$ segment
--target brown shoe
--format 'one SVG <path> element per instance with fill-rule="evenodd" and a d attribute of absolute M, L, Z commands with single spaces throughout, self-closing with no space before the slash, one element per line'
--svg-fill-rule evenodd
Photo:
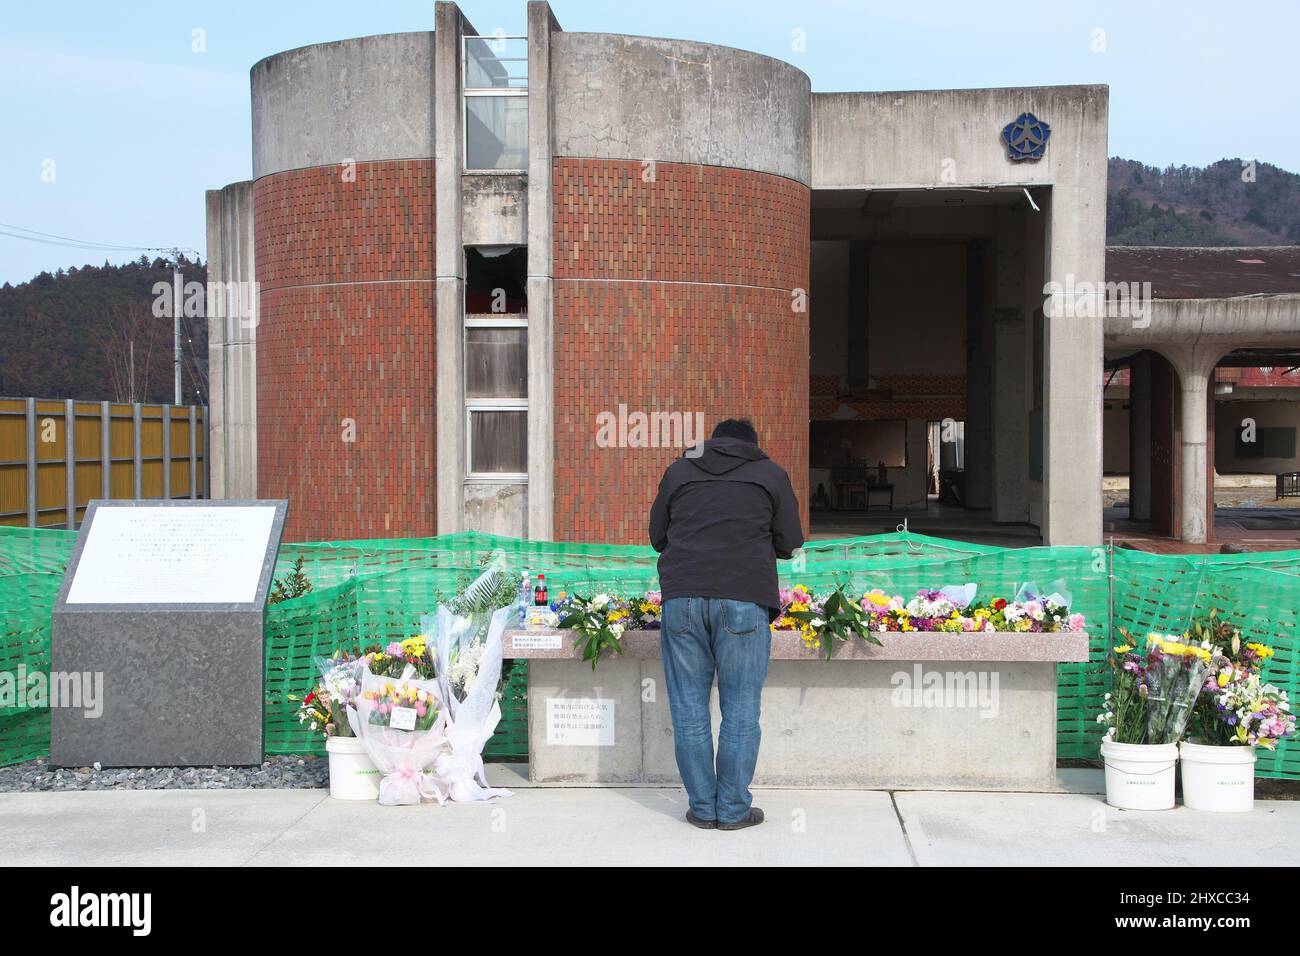
<path fill-rule="evenodd" d="M 760 808 L 751 808 L 747 816 L 733 823 L 724 823 L 720 821 L 716 824 L 717 829 L 722 830 L 737 830 L 755 826 L 762 823 L 765 818 L 764 812 Z"/>
<path fill-rule="evenodd" d="M 697 828 L 706 829 L 715 829 L 719 826 L 716 820 L 709 820 L 697 817 L 691 810 L 686 811 L 686 821 Z"/>

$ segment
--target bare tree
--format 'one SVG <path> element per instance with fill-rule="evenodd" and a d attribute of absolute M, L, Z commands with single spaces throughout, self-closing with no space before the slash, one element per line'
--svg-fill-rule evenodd
<path fill-rule="evenodd" d="M 152 356 L 162 337 L 164 322 L 153 315 L 150 303 L 145 301 L 117 304 L 108 309 L 98 337 L 109 373 L 113 401 L 120 403 L 148 402 L 152 367 Z"/>

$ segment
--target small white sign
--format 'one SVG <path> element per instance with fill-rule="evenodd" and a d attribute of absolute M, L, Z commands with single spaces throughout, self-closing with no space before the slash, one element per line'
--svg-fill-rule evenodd
<path fill-rule="evenodd" d="M 592 746 L 611 747 L 615 745 L 615 699 L 599 698 L 546 698 L 546 708 L 547 746 Z"/>
<path fill-rule="evenodd" d="M 563 646 L 562 635 L 551 633 L 517 633 L 512 636 L 512 645 L 515 650 L 560 650 Z"/>
<path fill-rule="evenodd" d="M 414 708 L 402 707 L 393 707 L 390 713 L 389 725 L 391 729 L 414 731 L 418 712 Z"/>
<path fill-rule="evenodd" d="M 66 600 L 67 604 L 188 603 L 251 603 L 255 598 L 276 512 L 274 505 L 226 506 L 113 506 L 105 503 L 95 511 Z"/>

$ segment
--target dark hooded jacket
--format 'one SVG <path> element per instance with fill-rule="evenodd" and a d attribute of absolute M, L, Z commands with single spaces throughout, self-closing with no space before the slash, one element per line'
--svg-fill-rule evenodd
<path fill-rule="evenodd" d="M 804 543 L 799 511 L 788 474 L 755 444 L 734 438 L 707 439 L 700 457 L 685 455 L 667 467 L 650 513 L 649 534 L 651 544 L 660 553 L 658 568 L 663 600 L 681 597 L 709 597 L 751 602 L 768 608 L 771 617 L 780 606 L 775 558 L 788 559 Z"/>

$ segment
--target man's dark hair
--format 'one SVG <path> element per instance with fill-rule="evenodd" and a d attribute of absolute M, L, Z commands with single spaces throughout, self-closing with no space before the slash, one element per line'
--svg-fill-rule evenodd
<path fill-rule="evenodd" d="M 731 438 L 743 440 L 754 444 L 758 444 L 758 437 L 754 424 L 748 419 L 726 419 L 717 424 L 712 433 L 712 438 Z"/>

